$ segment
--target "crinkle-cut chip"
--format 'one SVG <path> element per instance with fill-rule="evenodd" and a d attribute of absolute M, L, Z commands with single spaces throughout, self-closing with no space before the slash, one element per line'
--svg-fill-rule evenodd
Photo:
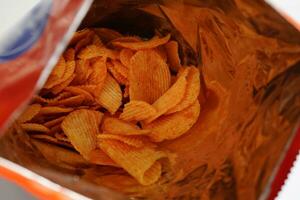
<path fill-rule="evenodd" d="M 59 124 L 52 126 L 50 129 L 50 130 L 49 134 L 52 135 L 58 132 L 62 132 L 61 124 Z"/>
<path fill-rule="evenodd" d="M 57 132 L 54 134 L 54 136 L 57 140 L 70 143 L 70 141 L 65 134 L 64 134 L 60 132 L 61 133 Z"/>
<path fill-rule="evenodd" d="M 96 148 L 97 144 L 97 135 L 99 132 L 99 126 L 102 119 L 103 114 L 101 112 L 83 109 L 74 111 L 68 115 L 63 121 L 61 125 L 63 131 L 67 136 L 74 147 L 83 157 L 87 159 L 91 151 Z"/>
<path fill-rule="evenodd" d="M 65 72 L 66 68 L 66 64 L 65 60 L 62 55 L 58 61 L 54 68 L 53 69 L 44 86 L 43 87 L 47 89 L 49 89 L 63 82 L 63 80 L 61 80 Z"/>
<path fill-rule="evenodd" d="M 52 136 L 44 134 L 31 134 L 30 137 L 37 140 L 43 141 L 49 143 L 58 145 L 66 147 L 73 149 L 75 148 L 68 142 L 60 141 L 56 138 Z"/>
<path fill-rule="evenodd" d="M 77 55 L 77 57 L 84 60 L 89 59 L 91 59 L 97 57 L 102 57 L 107 58 L 116 59 L 119 57 L 119 53 L 118 52 L 107 48 L 103 46 L 104 47 L 100 47 L 93 44 L 91 44 L 82 49 Z"/>
<path fill-rule="evenodd" d="M 185 93 L 183 98 L 180 103 L 166 112 L 166 114 L 169 114 L 177 112 L 183 110 L 193 104 L 193 102 L 195 102 L 199 95 L 200 89 L 200 77 L 199 70 L 195 67 L 189 67 L 190 69 L 189 73 L 187 77 L 187 85 Z"/>
<path fill-rule="evenodd" d="M 127 43 L 142 42 L 141 38 L 137 36 L 124 36 L 114 39 L 111 43 L 116 46 L 119 46 L 114 44 L 116 43 L 120 43 L 119 42 L 123 43 L 123 42 Z M 121 45 L 120 47 L 122 47 Z"/>
<path fill-rule="evenodd" d="M 95 34 L 94 34 L 92 38 L 92 44 L 93 44 L 99 47 L 103 47 L 104 45 L 101 40 L 99 36 Z"/>
<path fill-rule="evenodd" d="M 39 115 L 49 115 L 63 113 L 68 113 L 74 110 L 73 108 L 65 108 L 57 106 L 44 106 L 46 107 L 42 107 L 39 113 Z"/>
<path fill-rule="evenodd" d="M 118 32 L 114 30 L 106 28 L 94 28 L 93 30 L 101 39 L 103 41 L 106 43 L 111 41 L 117 38 L 123 37 L 121 36 L 123 35 Z"/>
<path fill-rule="evenodd" d="M 144 101 L 151 104 L 159 98 L 163 94 L 167 91 L 170 86 L 171 82 L 171 77 L 168 65 L 164 62 L 162 58 L 153 50 L 146 50 L 142 51 L 138 51 L 131 59 L 131 62 L 129 72 L 129 92 L 130 100 L 139 100 Z"/>
<path fill-rule="evenodd" d="M 180 73 L 178 78 L 174 84 L 157 100 L 151 105 L 156 109 L 157 112 L 156 115 L 146 120 L 145 122 L 148 123 L 152 122 L 154 120 L 165 113 L 170 109 L 176 106 L 183 99 L 185 92 L 187 84 L 187 76 L 189 72 L 190 68 L 185 68 L 184 72 Z"/>
<path fill-rule="evenodd" d="M 120 60 L 123 65 L 128 68 L 129 68 L 130 62 L 130 60 L 134 54 L 134 51 L 125 48 L 121 50 L 120 53 Z"/>
<path fill-rule="evenodd" d="M 24 123 L 20 125 L 23 130 L 28 131 L 41 132 L 46 133 L 50 132 L 50 129 L 45 126 L 41 124 L 33 123 Z"/>
<path fill-rule="evenodd" d="M 142 101 L 137 101 L 133 100 L 126 104 L 125 105 L 123 111 L 124 112 L 120 115 L 120 119 L 124 120 L 125 121 L 140 121 L 148 119 L 156 115 L 157 112 L 155 108 L 151 105 L 146 102 Z"/>
<path fill-rule="evenodd" d="M 112 60 L 112 65 L 113 63 L 114 67 L 118 73 L 119 73 L 127 79 L 128 77 L 129 69 L 126 67 L 120 62 L 116 60 Z"/>
<path fill-rule="evenodd" d="M 169 34 L 162 38 L 160 38 L 156 36 L 149 40 L 145 41 L 138 41 L 134 42 L 130 41 L 118 41 L 116 40 L 112 42 L 113 45 L 117 47 L 121 47 L 130 49 L 134 50 L 138 50 L 151 49 L 155 48 L 168 42 L 170 38 L 170 34 Z"/>
<path fill-rule="evenodd" d="M 54 126 L 59 124 L 64 120 L 65 116 L 62 116 L 51 120 L 44 123 L 43 125 L 49 128 L 53 127 Z"/>
<path fill-rule="evenodd" d="M 140 128 L 136 125 L 132 123 L 126 122 L 117 118 L 109 117 L 105 117 L 102 124 L 102 131 L 106 133 L 112 134 L 123 135 L 144 135 L 150 133 L 150 131 L 148 130 L 144 130 Z"/>
<path fill-rule="evenodd" d="M 166 63 L 167 61 L 167 54 L 163 46 L 157 46 L 159 47 L 155 48 L 155 50 Z"/>
<path fill-rule="evenodd" d="M 66 80 L 60 84 L 55 86 L 52 88 L 51 87 L 51 91 L 53 94 L 57 94 L 64 90 L 64 88 L 65 88 L 72 82 L 75 77 L 75 74 L 72 75 Z"/>
<path fill-rule="evenodd" d="M 88 162 L 80 155 L 79 154 L 65 148 L 59 147 L 59 146 L 40 141 L 36 139 L 33 139 L 32 142 L 34 144 L 44 157 L 47 160 L 51 163 L 59 166 L 68 168 L 72 167 L 79 168 L 86 167 L 88 166 Z"/>
<path fill-rule="evenodd" d="M 76 54 L 78 54 L 78 52 L 79 52 L 85 47 L 88 45 L 90 45 L 92 42 L 92 33 L 89 33 L 87 37 L 83 38 L 77 43 L 76 44 L 74 48 Z"/>
<path fill-rule="evenodd" d="M 89 156 L 88 162 L 89 161 L 91 163 L 99 165 L 111 166 L 116 167 L 121 167 L 113 161 L 107 154 L 100 149 L 95 149 L 93 150 L 92 150 Z"/>
<path fill-rule="evenodd" d="M 40 103 L 44 103 L 48 104 L 49 103 L 56 102 L 64 98 L 68 98 L 68 97 L 72 96 L 72 93 L 68 92 L 62 92 L 60 93 L 56 96 L 53 98 L 45 98 L 38 95 L 36 95 L 33 97 L 33 101 L 36 102 Z"/>
<path fill-rule="evenodd" d="M 63 54 L 64 59 L 68 62 L 70 61 L 74 61 L 75 59 L 75 50 L 72 48 L 68 48 Z"/>
<path fill-rule="evenodd" d="M 91 30 L 89 29 L 85 29 L 75 32 L 70 42 L 69 41 L 69 45 L 75 45 L 73 44 L 77 43 L 84 38 L 88 37 L 91 33 Z"/>
<path fill-rule="evenodd" d="M 89 75 L 90 61 L 88 60 L 76 60 L 75 75 L 76 73 L 76 75 L 73 81 L 72 80 L 72 85 L 78 85 L 85 84 L 90 74 Z"/>
<path fill-rule="evenodd" d="M 72 107 L 81 105 L 84 101 L 85 100 L 85 96 L 83 95 L 76 95 L 78 96 L 74 96 L 63 99 L 53 103 L 49 103 L 48 105 L 50 106 L 54 105 L 58 106 L 62 105 L 63 106 Z"/>
<path fill-rule="evenodd" d="M 170 115 L 160 117 L 151 123 L 149 124 L 143 124 L 143 128 L 151 130 L 151 132 L 148 136 L 150 137 L 152 141 L 156 142 L 160 142 L 164 140 L 169 140 L 174 139 L 182 135 L 188 131 L 193 125 L 197 120 L 200 112 L 200 105 L 197 99 L 192 105 L 184 110 L 175 113 Z"/>
<path fill-rule="evenodd" d="M 97 90 L 98 91 L 99 89 L 99 92 L 102 88 L 102 86 L 97 88 L 97 85 L 79 85 L 81 86 L 76 86 L 79 87 L 81 89 L 82 89 L 92 94 L 93 96 L 95 92 Z M 93 98 L 94 100 L 94 95 Z"/>
<path fill-rule="evenodd" d="M 67 80 L 74 74 L 75 70 L 75 68 L 76 64 L 74 60 L 72 61 L 67 61 L 66 64 L 66 69 L 64 74 L 62 78 L 61 79 L 63 82 Z"/>
<path fill-rule="evenodd" d="M 106 59 L 98 58 L 92 65 L 93 70 L 88 79 L 86 84 L 93 85 L 97 85 L 99 87 L 103 86 L 107 73 Z"/>
<path fill-rule="evenodd" d="M 160 178 L 161 174 L 161 163 L 158 161 L 161 159 L 167 157 L 166 153 L 154 149 L 149 147 L 140 148 L 136 148 L 125 144 L 116 140 L 107 139 L 103 139 L 99 141 L 99 146 L 107 155 L 124 169 L 137 180 L 140 184 L 145 185 L 149 185 L 154 183 Z"/>
<path fill-rule="evenodd" d="M 120 86 L 114 78 L 112 78 L 108 73 L 103 86 L 100 91 L 96 89 L 94 93 L 95 99 L 97 103 L 98 103 L 106 109 L 112 114 L 114 114 L 122 104 L 122 92 Z"/>
<path fill-rule="evenodd" d="M 136 136 L 120 135 L 104 133 L 97 135 L 98 141 L 101 141 L 103 139 L 108 139 L 115 140 L 119 141 L 128 145 L 137 148 L 141 148 L 145 146 L 144 142 L 140 136 Z"/>
<path fill-rule="evenodd" d="M 89 101 L 93 101 L 94 98 L 91 94 L 91 93 L 78 86 L 69 86 L 67 87 L 63 90 L 71 93 L 74 95 L 81 95 L 85 96 L 85 100 L 86 99 Z"/>
<path fill-rule="evenodd" d="M 170 67 L 172 71 L 173 71 L 177 72 L 181 65 L 180 59 L 178 51 L 178 43 L 175 41 L 170 41 L 164 46 L 167 54 L 167 59 Z"/>
<path fill-rule="evenodd" d="M 128 78 L 127 80 L 128 74 L 128 69 L 127 69 L 121 64 L 118 66 L 118 63 L 108 62 L 107 64 L 107 68 L 109 71 L 119 84 L 124 85 L 128 85 Z M 122 69 L 123 66 L 125 69 Z M 126 69 L 127 71 L 127 75 L 126 73 Z M 124 73 L 125 75 L 125 76 L 123 75 Z"/>
<path fill-rule="evenodd" d="M 31 104 L 33 105 L 29 105 L 23 112 L 19 117 L 17 120 L 19 123 L 24 123 L 29 121 L 33 118 L 40 112 L 41 106 L 40 104 Z"/>

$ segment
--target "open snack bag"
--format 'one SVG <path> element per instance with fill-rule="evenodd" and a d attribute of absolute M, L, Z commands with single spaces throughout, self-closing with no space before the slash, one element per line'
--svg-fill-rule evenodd
<path fill-rule="evenodd" d="M 209 199 L 213 200 L 274 198 L 284 175 L 278 173 L 289 154 L 291 147 L 295 148 L 300 115 L 300 33 L 263 1 L 231 0 L 180 0 L 176 1 L 166 0 L 118 0 L 74 1 L 62 1 L 54 0 L 49 2 L 48 19 L 42 28 L 40 37 L 29 47 L 13 55 L 1 57 L 0 69 L 2 80 L 0 88 L 0 119 L 3 132 L 0 141 L 0 152 L 3 171 L 9 170 L 7 166 L 13 166 L 10 170 L 21 177 L 30 172 L 38 184 L 46 177 L 50 183 L 42 186 L 44 191 L 55 190 L 56 194 L 52 196 L 43 194 L 43 198 L 72 199 L 92 198 L 97 199 L 168 199 L 172 200 Z M 19 170 L 27 168 L 24 175 Z"/>

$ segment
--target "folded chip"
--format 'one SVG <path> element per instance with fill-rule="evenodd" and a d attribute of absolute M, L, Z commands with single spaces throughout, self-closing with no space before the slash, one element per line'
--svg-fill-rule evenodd
<path fill-rule="evenodd" d="M 96 149 L 97 143 L 97 135 L 99 132 L 99 126 L 102 119 L 103 114 L 101 112 L 84 109 L 74 111 L 67 116 L 63 121 L 61 125 L 63 131 L 67 136 L 72 144 L 75 148 L 84 158 L 88 159 L 89 155 L 92 150 Z"/>
<path fill-rule="evenodd" d="M 175 113 L 170 115 L 163 116 L 159 118 L 148 124 L 143 124 L 143 128 L 151 130 L 151 132 L 149 135 L 152 141 L 156 142 L 160 142 L 164 140 L 169 140 L 174 139 L 182 135 L 188 131 L 194 124 L 197 120 L 200 113 L 200 105 L 197 99 L 192 105 L 184 110 Z"/>
<path fill-rule="evenodd" d="M 137 101 L 133 100 L 126 104 L 125 105 L 123 111 L 120 116 L 120 120 L 121 119 L 125 121 L 142 121 L 151 118 L 155 116 L 157 112 L 155 108 L 151 105 L 146 102 L 142 101 Z"/>
<path fill-rule="evenodd" d="M 121 135 L 144 135 L 150 133 L 150 131 L 139 128 L 136 124 L 127 122 L 119 119 L 117 118 L 109 117 L 105 117 L 103 120 L 102 127 L 102 131 L 106 133 Z"/>
<path fill-rule="evenodd" d="M 130 174 L 142 185 L 150 185 L 156 182 L 160 178 L 161 174 L 161 170 L 162 166 L 159 160 L 165 157 L 167 157 L 166 153 L 154 149 L 149 147 L 141 148 L 136 148 L 128 145 L 116 140 L 110 139 L 101 139 L 99 142 L 99 146 L 105 153 Z"/>
<path fill-rule="evenodd" d="M 154 50 L 144 50 L 142 51 L 138 51 L 131 59 L 129 71 L 129 86 L 130 84 L 129 90 L 130 100 L 139 100 L 144 101 L 151 104 L 155 101 L 166 92 L 167 89 L 169 89 L 171 82 L 171 76 L 168 65 L 166 63 Z"/>

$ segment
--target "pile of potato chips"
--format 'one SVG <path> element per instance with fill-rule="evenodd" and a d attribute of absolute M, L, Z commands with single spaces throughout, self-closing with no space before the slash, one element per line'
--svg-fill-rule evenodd
<path fill-rule="evenodd" d="M 117 32 L 106 28 L 99 28 L 95 29 L 85 29 L 75 34 L 66 50 L 57 63 L 39 95 L 34 97 L 31 104 L 17 120 L 20 127 L 29 133 L 33 142 L 47 160 L 61 162 L 67 165 L 79 166 L 92 164 L 123 168 L 141 184 L 146 185 L 153 184 L 160 178 L 163 166 L 162 159 L 168 159 L 171 152 L 159 150 L 160 142 L 177 138 L 187 132 L 197 120 L 200 112 L 200 105 L 198 99 L 200 88 L 199 72 L 197 68 L 192 66 L 185 67 L 181 66 L 178 50 L 178 43 L 170 40 L 170 34 L 163 37 L 155 36 L 148 41 L 135 36 L 124 36 Z"/>

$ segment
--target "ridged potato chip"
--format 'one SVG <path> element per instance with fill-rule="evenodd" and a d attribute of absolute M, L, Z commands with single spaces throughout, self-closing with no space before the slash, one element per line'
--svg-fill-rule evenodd
<path fill-rule="evenodd" d="M 123 65 L 128 68 L 129 68 L 130 62 L 130 60 L 134 54 L 134 51 L 125 48 L 121 50 L 120 53 L 120 60 Z"/>
<path fill-rule="evenodd" d="M 90 61 L 88 60 L 76 60 L 75 74 L 77 74 L 72 82 L 73 85 L 78 85 L 85 84 L 90 74 L 89 67 L 90 69 Z"/>
<path fill-rule="evenodd" d="M 118 32 L 111 29 L 103 28 L 95 28 L 93 29 L 96 34 L 105 42 L 107 43 L 117 38 L 123 37 L 121 36 L 123 35 Z"/>
<path fill-rule="evenodd" d="M 72 93 L 68 92 L 62 92 L 60 93 L 56 96 L 53 98 L 45 98 L 38 95 L 36 95 L 33 97 L 33 101 L 39 103 L 47 103 L 45 104 L 56 102 L 64 98 L 68 98 L 68 97 L 72 96 Z"/>
<path fill-rule="evenodd" d="M 159 160 L 167 156 L 164 152 L 155 150 L 155 149 L 147 147 L 143 148 L 135 148 L 118 141 L 109 139 L 102 139 L 99 143 L 100 148 L 110 157 L 118 164 L 136 179 L 140 184 L 145 185 L 150 185 L 156 182 L 160 178 L 161 174 L 161 164 Z"/>
<path fill-rule="evenodd" d="M 74 95 L 81 95 L 85 96 L 85 100 L 86 99 L 89 101 L 93 101 L 94 99 L 94 97 L 89 93 L 91 92 L 88 92 L 85 90 L 77 86 L 69 86 L 67 87 L 63 90 L 71 93 Z"/>
<path fill-rule="evenodd" d="M 151 130 L 151 132 L 149 135 L 152 141 L 156 142 L 160 142 L 164 140 L 169 140 L 174 139 L 180 136 L 188 131 L 193 125 L 197 120 L 200 113 L 200 105 L 198 101 L 199 100 L 196 100 L 193 105 L 192 105 L 184 110 L 175 113 L 170 115 L 160 117 L 151 123 L 149 124 L 143 124 L 143 128 Z"/>
<path fill-rule="evenodd" d="M 84 158 L 88 159 L 89 155 L 92 150 L 96 149 L 97 143 L 97 135 L 99 132 L 99 126 L 102 119 L 103 114 L 101 112 L 83 109 L 74 111 L 65 117 L 61 125 L 63 131 L 67 136 L 74 147 Z"/>
<path fill-rule="evenodd" d="M 91 32 L 89 32 L 87 37 L 83 38 L 77 43 L 76 44 L 74 48 L 76 54 L 83 49 L 83 48 L 92 43 L 92 37 L 93 33 Z"/>
<path fill-rule="evenodd" d="M 92 38 L 92 44 L 97 46 L 100 47 L 104 47 L 104 45 L 101 40 L 99 36 L 95 34 L 94 34 Z"/>
<path fill-rule="evenodd" d="M 128 69 L 119 62 L 117 61 L 107 62 L 107 67 L 109 71 L 119 84 L 124 85 L 128 85 Z"/>
<path fill-rule="evenodd" d="M 88 166 L 88 162 L 87 161 L 83 159 L 83 157 L 76 153 L 65 148 L 59 147 L 58 146 L 43 142 L 36 140 L 32 140 L 33 145 L 34 144 L 44 157 L 47 160 L 51 163 L 52 163 L 59 166 L 68 168 L 72 167 L 79 168 Z"/>
<path fill-rule="evenodd" d="M 158 46 L 160 47 L 155 48 L 155 52 L 156 51 L 158 55 L 160 55 L 161 58 L 166 62 L 167 62 L 167 54 L 163 46 Z"/>
<path fill-rule="evenodd" d="M 145 145 L 149 145 L 153 144 L 149 142 L 144 136 L 136 135 L 121 135 L 105 133 L 102 133 L 97 135 L 98 141 L 100 141 L 103 139 L 107 139 L 116 140 L 133 147 L 137 148 L 141 148 L 147 146 Z"/>
<path fill-rule="evenodd" d="M 169 34 L 162 38 L 160 38 L 156 36 L 149 40 L 145 41 L 113 41 L 112 44 L 117 47 L 121 47 L 130 49 L 134 50 L 138 50 L 151 49 L 155 48 L 168 42 L 170 38 L 170 34 Z"/>
<path fill-rule="evenodd" d="M 51 91 L 53 94 L 57 94 L 64 90 L 64 88 L 65 88 L 72 82 L 75 77 L 75 76 L 73 73 L 68 79 L 58 85 L 57 85 L 52 88 L 51 87 Z"/>
<path fill-rule="evenodd" d="M 61 133 L 56 132 L 54 135 L 54 136 L 57 140 L 70 143 L 70 141 L 64 133 L 60 132 Z"/>
<path fill-rule="evenodd" d="M 167 55 L 167 59 L 170 67 L 172 71 L 177 72 L 181 65 L 180 59 L 178 51 L 178 43 L 175 41 L 169 41 L 168 43 L 164 45 Z"/>
<path fill-rule="evenodd" d="M 61 80 L 65 72 L 66 68 L 66 64 L 65 59 L 61 56 L 58 61 L 54 68 L 53 69 L 44 86 L 43 87 L 47 89 L 49 89 L 63 82 L 65 80 Z"/>
<path fill-rule="evenodd" d="M 37 140 L 50 143 L 53 144 L 58 145 L 72 149 L 74 149 L 72 145 L 68 142 L 61 141 L 54 137 L 49 135 L 43 134 L 34 134 L 30 135 L 30 137 L 36 140 Z"/>
<path fill-rule="evenodd" d="M 50 128 L 49 130 L 46 126 L 40 124 L 34 123 L 23 123 L 19 125 L 22 127 L 21 128 L 26 131 L 42 132 L 46 133 L 50 132 Z"/>
<path fill-rule="evenodd" d="M 130 100 L 141 100 L 151 104 L 155 101 L 170 87 L 171 81 L 171 77 L 170 72 L 168 66 L 158 54 L 153 50 L 145 50 L 143 51 L 138 51 L 131 59 L 130 67 L 129 72 L 129 86 L 130 84 L 129 90 Z"/>
<path fill-rule="evenodd" d="M 181 73 L 180 73 L 178 78 L 174 84 L 157 100 L 151 105 L 156 109 L 157 112 L 156 115 L 150 118 L 144 122 L 149 123 L 165 113 L 170 109 L 176 106 L 183 99 L 185 92 L 187 84 L 187 76 L 189 72 L 190 68 L 185 68 L 185 70 Z"/>
<path fill-rule="evenodd" d="M 23 112 L 19 117 L 17 120 L 19 123 L 24 123 L 29 121 L 33 118 L 39 113 L 41 109 L 41 105 L 39 104 L 31 104 L 33 105 L 29 105 Z"/>
<path fill-rule="evenodd" d="M 183 98 L 181 102 L 177 105 L 169 110 L 168 111 L 166 114 L 169 114 L 177 112 L 183 110 L 193 104 L 198 97 L 200 92 L 200 77 L 199 70 L 195 67 L 189 67 L 190 69 L 189 73 L 187 77 L 187 85 L 185 93 Z"/>
<path fill-rule="evenodd" d="M 102 131 L 106 133 L 121 135 L 144 135 L 150 133 L 150 131 L 148 130 L 144 130 L 140 128 L 136 125 L 132 123 L 126 122 L 117 118 L 109 117 L 105 117 L 103 120 L 102 127 Z"/>
<path fill-rule="evenodd" d="M 59 124 L 64 120 L 65 116 L 62 116 L 51 120 L 44 123 L 44 127 L 45 126 L 48 128 L 50 128 L 54 126 Z"/>
<path fill-rule="evenodd" d="M 74 96 L 63 99 L 56 102 L 49 103 L 48 105 L 66 106 L 70 106 L 69 107 L 73 106 L 77 106 L 81 105 L 84 101 L 85 100 L 85 96 L 83 95 L 76 95 L 78 96 Z"/>
<path fill-rule="evenodd" d="M 114 114 L 118 109 L 121 105 L 122 101 L 122 92 L 120 87 L 116 80 L 113 78 L 108 74 L 106 78 L 103 86 L 100 91 L 95 91 L 94 95 L 95 97 L 96 102 L 97 102 L 105 108 L 112 114 Z"/>
<path fill-rule="evenodd" d="M 73 44 L 77 43 L 84 38 L 88 37 L 90 35 L 92 31 L 89 29 L 85 29 L 75 32 L 70 42 L 69 41 L 69 45 L 75 45 Z"/>
<path fill-rule="evenodd" d="M 75 59 L 75 50 L 72 48 L 68 48 L 63 54 L 63 56 L 65 60 L 65 61 L 69 62 L 70 61 L 74 61 Z"/>
<path fill-rule="evenodd" d="M 93 44 L 91 44 L 82 49 L 77 55 L 77 57 L 84 60 L 89 59 L 91 59 L 97 57 L 102 57 L 106 58 L 117 59 L 119 56 L 118 52 L 110 49 L 108 49 L 105 47 L 100 47 Z"/>
<path fill-rule="evenodd" d="M 97 58 L 97 59 L 92 65 L 93 71 L 88 78 L 86 84 L 91 85 L 97 85 L 99 87 L 103 85 L 107 75 L 107 71 L 106 60 L 102 58 Z"/>
<path fill-rule="evenodd" d="M 111 166 L 116 167 L 121 167 L 113 161 L 109 156 L 100 149 L 95 149 L 93 150 L 92 150 L 89 156 L 88 162 L 89 161 L 91 163 L 99 165 Z"/>
<path fill-rule="evenodd" d="M 39 113 L 41 115 L 48 115 L 55 114 L 64 113 L 68 113 L 74 110 L 73 108 L 65 108 L 57 106 L 44 106 L 46 107 L 42 107 Z"/>
<path fill-rule="evenodd" d="M 123 111 L 120 116 L 120 120 L 121 119 L 125 121 L 140 121 L 148 119 L 156 115 L 157 112 L 155 108 L 151 105 L 146 102 L 142 101 L 130 101 L 129 103 L 125 104 Z"/>

